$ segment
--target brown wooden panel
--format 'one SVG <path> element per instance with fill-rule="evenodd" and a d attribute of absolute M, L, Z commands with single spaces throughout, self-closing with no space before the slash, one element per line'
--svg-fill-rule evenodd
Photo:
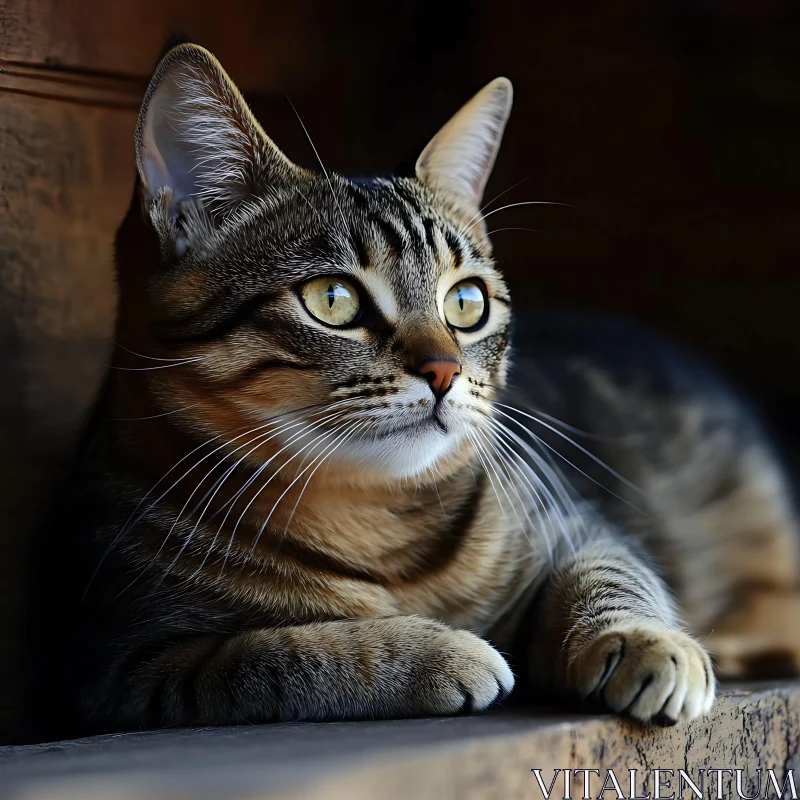
<path fill-rule="evenodd" d="M 0 58 L 0 92 L 10 92 L 37 97 L 115 108 L 138 109 L 147 84 L 144 79 L 104 75 L 95 75 L 69 70 L 57 70 L 44 66 L 8 61 Z"/>
<path fill-rule="evenodd" d="M 108 2 L 104 0 L 0 0 L 0 56 L 10 61 L 87 71 L 145 76 L 151 72 L 168 36 L 177 32 L 209 48 L 221 58 L 246 88 L 282 90 L 297 83 L 318 58 L 329 54 L 333 43 L 327 34 L 336 30 L 338 15 L 331 4 L 303 0 L 291 4 L 250 0 L 222 4 L 208 0 L 140 0 L 136 2 Z M 315 24 L 305 24 L 310 17 Z"/>
<path fill-rule="evenodd" d="M 129 202 L 133 178 L 132 135 L 134 112 L 112 110 L 0 92 L 0 363 L 3 367 L 0 396 L 0 579 L 0 728 L 11 722 L 14 702 L 18 699 L 14 626 L 21 599 L 21 563 L 26 537 L 40 517 L 55 470 L 73 444 L 106 362 L 115 301 L 112 266 L 112 236 Z"/>

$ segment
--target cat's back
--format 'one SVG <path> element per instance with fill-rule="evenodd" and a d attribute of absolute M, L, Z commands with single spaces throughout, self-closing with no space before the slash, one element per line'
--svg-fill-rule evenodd
<path fill-rule="evenodd" d="M 727 421 L 731 415 L 751 417 L 752 400 L 698 354 L 642 324 L 605 315 L 563 310 L 524 310 L 516 314 L 512 337 L 513 356 L 506 402 L 527 405 L 595 436 L 621 436 L 651 425 L 664 425 L 671 419 L 700 413 Z"/>
<path fill-rule="evenodd" d="M 510 430 L 536 444 L 577 492 L 608 505 L 618 493 L 636 507 L 649 504 L 640 487 L 654 484 L 702 488 L 702 493 L 711 496 L 726 476 L 725 463 L 737 463 L 742 453 L 753 448 L 772 453 L 772 446 L 756 403 L 699 355 L 643 325 L 615 318 L 574 311 L 518 311 L 512 337 L 513 357 L 508 389 L 497 405 L 498 420 Z"/>

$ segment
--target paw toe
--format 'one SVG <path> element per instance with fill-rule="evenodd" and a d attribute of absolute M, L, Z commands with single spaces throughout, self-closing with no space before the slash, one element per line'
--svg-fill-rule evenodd
<path fill-rule="evenodd" d="M 714 694 L 713 676 L 708 657 L 701 647 L 685 633 L 670 629 L 631 629 L 619 631 L 606 632 L 589 645 L 581 656 L 576 672 L 580 679 L 575 688 L 584 695 L 593 692 L 612 710 L 642 721 L 662 725 L 673 725 L 679 720 L 691 719 L 708 710 L 713 702 Z"/>
<path fill-rule="evenodd" d="M 445 713 L 470 713 L 482 711 L 495 702 L 510 694 L 514 685 L 514 676 L 504 658 L 488 643 L 465 631 L 448 631 L 444 658 L 437 663 L 433 671 L 438 674 L 439 690 L 447 699 Z"/>

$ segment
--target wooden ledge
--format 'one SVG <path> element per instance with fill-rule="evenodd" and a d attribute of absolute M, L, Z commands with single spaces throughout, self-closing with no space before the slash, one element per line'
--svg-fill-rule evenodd
<path fill-rule="evenodd" d="M 654 793 L 654 770 L 675 770 L 659 776 L 672 784 L 660 790 L 663 798 L 678 790 L 678 770 L 683 769 L 696 783 L 705 769 L 742 769 L 742 794 L 754 796 L 761 767 L 761 798 L 769 784 L 771 797 L 776 796 L 766 772 L 771 768 L 782 785 L 786 770 L 797 768 L 800 791 L 800 682 L 725 686 L 712 713 L 696 722 L 667 729 L 648 729 L 608 716 L 561 715 L 530 709 L 503 710 L 481 716 L 380 722 L 275 725 L 229 728 L 195 729 L 114 735 L 42 745 L 0 748 L 0 796 L 28 800 L 170 800 L 177 798 L 240 800 L 315 798 L 414 798 L 542 798 L 533 770 L 539 767 L 544 784 L 549 785 L 555 770 L 597 769 L 601 777 L 590 774 L 590 796 L 598 797 L 611 769 L 628 798 L 630 769 L 636 769 L 639 794 Z M 737 797 L 734 777 L 722 772 L 723 797 Z M 583 774 L 571 775 L 571 797 L 583 797 Z M 705 797 L 715 797 L 717 773 L 705 773 Z M 564 798 L 563 771 L 557 778 L 552 798 Z M 683 797 L 695 797 L 685 781 Z M 601 797 L 619 797 L 610 787 Z"/>

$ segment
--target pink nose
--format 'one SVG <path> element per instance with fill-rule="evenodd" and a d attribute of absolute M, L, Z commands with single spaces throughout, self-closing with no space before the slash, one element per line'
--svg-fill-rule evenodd
<path fill-rule="evenodd" d="M 426 378 L 435 396 L 438 398 L 442 397 L 449 389 L 452 383 L 453 377 L 461 373 L 461 366 L 458 362 L 449 360 L 433 360 L 424 362 L 418 366 L 417 370 L 419 374 Z"/>

